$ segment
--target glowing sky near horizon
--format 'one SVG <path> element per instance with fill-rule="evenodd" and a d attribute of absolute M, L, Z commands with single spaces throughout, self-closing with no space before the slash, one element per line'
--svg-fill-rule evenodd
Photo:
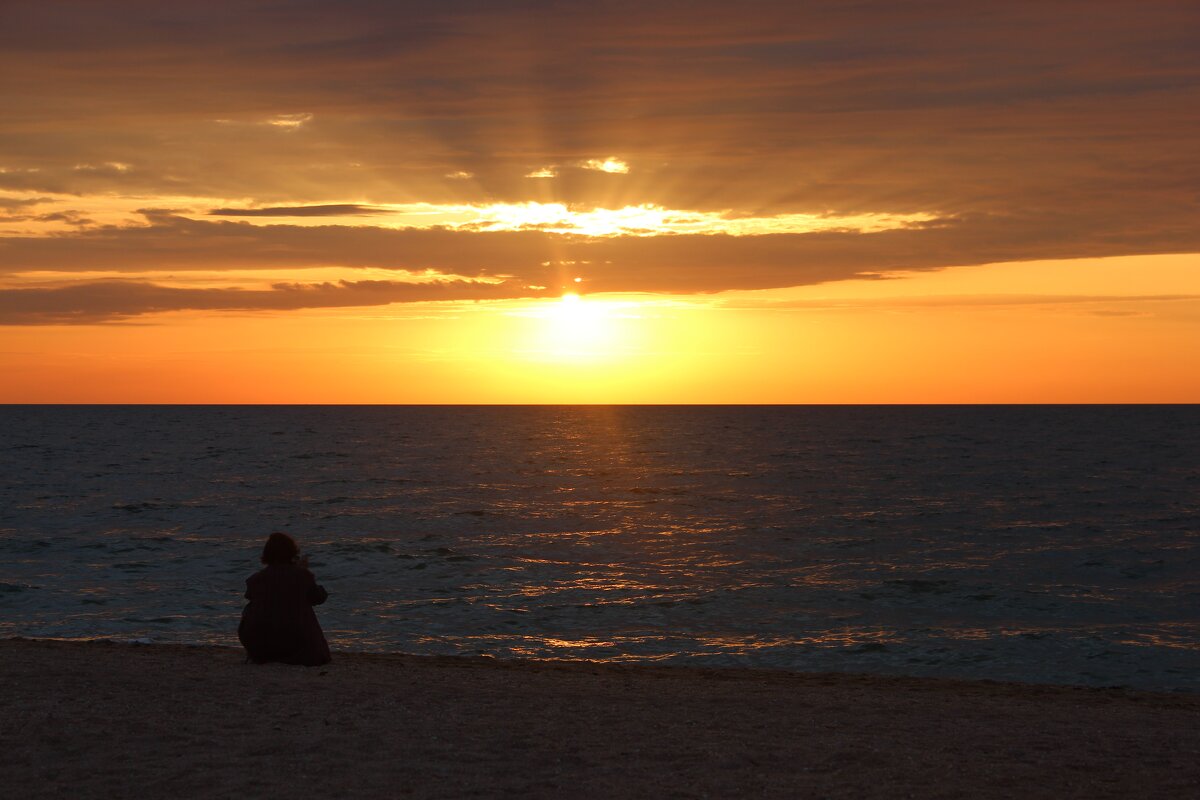
<path fill-rule="evenodd" d="M 1200 6 L 1179 2 L 841 4 L 837 2 L 510 4 L 468 2 L 37 3 L 15 0 L 0 9 L 0 360 L 2 402 L 1200 402 Z"/>

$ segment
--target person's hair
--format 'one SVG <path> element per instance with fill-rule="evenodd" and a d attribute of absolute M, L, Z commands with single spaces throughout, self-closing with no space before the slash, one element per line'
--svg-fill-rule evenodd
<path fill-rule="evenodd" d="M 268 565 L 285 564 L 292 563 L 299 554 L 299 547 L 293 538 L 285 533 L 275 532 L 270 534 L 264 546 L 261 557 L 261 562 Z"/>

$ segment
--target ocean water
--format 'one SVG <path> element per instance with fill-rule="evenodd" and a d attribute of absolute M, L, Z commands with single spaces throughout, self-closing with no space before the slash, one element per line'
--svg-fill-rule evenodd
<path fill-rule="evenodd" d="M 331 597 L 318 613 L 334 649 L 679 663 L 949 676 L 1200 691 L 1200 406 L 790 407 L 29 407 L 0 406 L 0 635 L 234 644 L 245 583 L 268 531 L 287 530 L 299 540 Z"/>

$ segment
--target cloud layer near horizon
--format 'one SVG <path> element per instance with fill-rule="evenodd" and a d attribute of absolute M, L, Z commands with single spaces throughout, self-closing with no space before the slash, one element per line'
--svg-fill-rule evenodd
<path fill-rule="evenodd" d="M 278 283 L 267 289 L 170 287 L 142 281 L 94 281 L 51 288 L 10 289 L 0 293 L 0 324 L 89 324 L 122 320 L 148 313 L 188 310 L 243 311 L 377 306 L 395 303 L 458 300 L 497 300 L 540 295 L 523 287 L 513 288 L 510 284 L 460 280 L 417 283 L 371 280 L 310 283 Z"/>
<path fill-rule="evenodd" d="M 12 224 L 62 223 L 55 234 L 16 231 L 0 239 L 0 277 L 37 270 L 126 272 L 126 280 L 96 288 L 41 287 L 52 295 L 0 288 L 8 322 L 95 320 L 102 306 L 121 316 L 171 307 L 224 308 L 208 295 L 175 295 L 165 304 L 137 274 L 157 270 L 279 269 L 330 266 L 431 270 L 446 275 L 444 295 L 465 298 L 497 283 L 457 283 L 450 275 L 502 281 L 508 296 L 534 296 L 583 270 L 591 291 L 701 292 L 793 286 L 907 269 L 929 269 L 998 261 L 1200 251 L 1200 5 L 1182 2 L 951 3 L 830 2 L 686 3 L 285 2 L 180 4 L 133 2 L 44 4 L 17 0 L 0 6 L 0 169 L 1 211 Z M 560 201 L 582 209 L 652 203 L 668 208 L 764 216 L 783 214 L 930 214 L 939 222 L 880 232 L 590 238 L 533 231 L 398 230 L 373 226 L 376 205 L 399 203 L 515 203 Z M 162 210 L 115 226 L 90 222 L 109 196 L 137 197 Z M 346 288 L 310 293 L 314 304 L 341 305 L 366 293 Z M 394 286 L 369 296 L 395 302 L 429 298 Z M 239 308 L 287 308 L 277 298 L 241 296 Z M 183 209 L 155 198 L 211 198 L 207 207 Z M 617 158 L 627 173 L 587 167 Z M 124 304 L 95 301 L 124 294 Z M 309 224 L 274 224 L 308 216 Z"/>

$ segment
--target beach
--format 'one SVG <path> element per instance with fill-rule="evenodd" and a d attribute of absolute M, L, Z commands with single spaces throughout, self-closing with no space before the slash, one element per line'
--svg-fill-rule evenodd
<path fill-rule="evenodd" d="M 0 781 L 10 797 L 256 797 L 311 796 L 455 798 L 460 797 L 922 797 L 1184 797 L 1200 792 L 1200 698 L 1195 695 L 976 681 L 734 669 L 337 653 L 332 664 L 317 668 L 246 664 L 236 648 L 8 639 L 0 642 Z"/>

